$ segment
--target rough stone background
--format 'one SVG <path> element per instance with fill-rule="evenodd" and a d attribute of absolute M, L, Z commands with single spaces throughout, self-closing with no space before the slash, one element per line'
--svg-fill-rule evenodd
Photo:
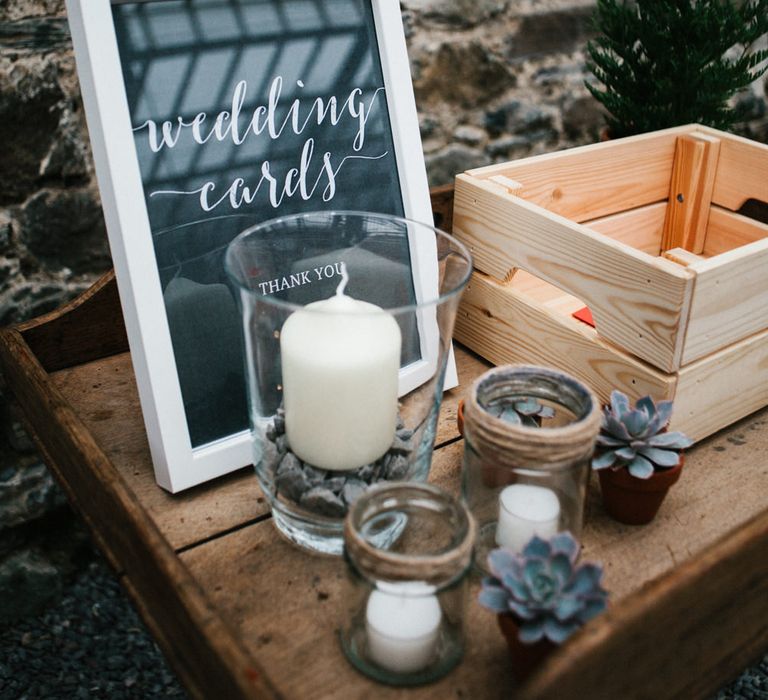
<path fill-rule="evenodd" d="M 589 20 L 594 0 L 402 0 L 423 142 L 431 185 L 446 183 L 467 168 L 595 141 L 602 124 L 599 107 L 585 89 L 584 45 L 590 35 Z M 83 290 L 111 264 L 93 170 L 63 0 L 4 0 L 0 5 L 0 122 L 5 127 L 0 142 L 0 326 L 50 311 Z M 67 576 L 78 569 L 86 541 L 13 413 L 12 405 L 0 396 L 0 591 L 0 624 L 29 613 L 59 593 Z M 761 81 L 740 98 L 752 114 L 741 133 L 767 142 L 766 81 Z"/>

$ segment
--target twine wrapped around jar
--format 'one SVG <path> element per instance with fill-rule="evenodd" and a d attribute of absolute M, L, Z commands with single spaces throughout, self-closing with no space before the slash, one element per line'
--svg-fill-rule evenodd
<path fill-rule="evenodd" d="M 569 375 L 552 369 L 525 365 L 507 365 L 494 368 L 482 375 L 474 382 L 464 408 L 464 422 L 465 438 L 483 459 L 495 463 L 498 467 L 560 469 L 588 459 L 592 454 L 601 422 L 600 403 L 592 391 Z M 488 412 L 487 407 L 496 400 L 511 396 L 543 399 L 565 408 L 573 414 L 574 420 L 565 425 L 544 428 L 513 424 Z"/>
<path fill-rule="evenodd" d="M 445 585 L 470 566 L 476 534 L 476 524 L 467 510 L 433 485 L 425 484 L 398 484 L 398 489 L 394 490 L 386 485 L 378 485 L 369 489 L 365 499 L 360 499 L 353 506 L 345 521 L 345 546 L 348 558 L 353 561 L 362 575 L 389 581 L 416 580 L 441 585 Z M 435 548 L 437 544 L 428 533 L 409 533 L 409 551 L 391 551 L 371 543 L 362 533 L 360 528 L 366 519 L 373 517 L 378 509 L 396 507 L 399 499 L 405 504 L 407 498 L 427 504 L 431 498 L 430 508 L 439 504 L 447 521 L 453 523 L 457 536 L 441 550 Z M 393 493 L 390 502 L 382 501 L 377 495 Z"/>

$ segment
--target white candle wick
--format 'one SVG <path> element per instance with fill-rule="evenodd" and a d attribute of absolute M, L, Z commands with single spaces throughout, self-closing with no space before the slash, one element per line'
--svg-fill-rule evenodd
<path fill-rule="evenodd" d="M 341 274 L 342 278 L 336 290 L 336 296 L 343 296 L 345 292 L 347 285 L 349 281 L 349 276 L 347 270 L 346 264 L 343 262 L 340 263 L 341 269 Z"/>

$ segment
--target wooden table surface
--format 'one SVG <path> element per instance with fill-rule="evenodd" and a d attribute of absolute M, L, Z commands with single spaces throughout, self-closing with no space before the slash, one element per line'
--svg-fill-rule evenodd
<path fill-rule="evenodd" d="M 144 569 L 142 556 L 132 557 L 130 536 L 122 543 L 117 524 L 112 532 L 92 514 L 85 496 L 68 490 L 86 516 L 170 660 L 193 694 L 210 697 L 214 688 L 223 687 L 215 655 L 245 659 L 244 678 L 234 679 L 237 693 L 294 698 L 509 698 L 516 688 L 506 661 L 506 648 L 493 615 L 476 604 L 477 578 L 472 581 L 466 654 L 462 664 L 440 682 L 408 691 L 377 685 L 354 670 L 344 659 L 337 639 L 343 560 L 310 554 L 284 541 L 272 524 L 267 503 L 250 468 L 175 496 L 165 493 L 155 483 L 128 352 L 51 373 L 53 383 L 109 460 L 128 510 L 137 511 L 127 527 L 146 526 L 145 538 L 162 538 L 152 546 L 177 559 Z M 589 487 L 583 558 L 604 562 L 612 608 L 558 653 L 526 694 L 531 697 L 576 697 L 580 687 L 595 687 L 595 697 L 696 697 L 711 691 L 765 647 L 765 635 L 752 635 L 726 664 L 709 664 L 722 655 L 715 645 L 743 624 L 718 602 L 718 616 L 701 618 L 709 594 L 705 586 L 662 608 L 649 604 L 681 575 L 700 582 L 708 567 L 719 573 L 718 586 L 724 585 L 723 558 L 758 541 L 764 554 L 768 477 L 768 412 L 761 411 L 696 446 L 687 456 L 685 471 L 654 522 L 646 527 L 623 526 L 605 517 L 594 478 Z M 459 346 L 456 353 L 461 386 L 444 395 L 430 481 L 458 493 L 463 445 L 456 427 L 456 406 L 474 377 L 489 365 Z M 194 625 L 180 622 L 174 593 L 194 608 L 199 597 L 172 590 L 177 584 L 202 591 L 202 608 L 193 610 Z M 733 575 L 765 592 L 766 564 L 757 561 L 748 573 L 739 562 Z M 674 655 L 658 646 L 659 628 L 667 625 L 677 641 Z M 602 687 L 595 673 L 617 663 L 622 670 Z M 744 534 L 738 546 L 720 539 L 737 528 Z M 637 655 L 654 660 L 657 678 L 651 677 Z M 768 607 L 750 603 L 753 616 L 766 614 Z M 605 645 L 606 635 L 618 638 L 619 646 Z M 718 635 L 705 628 L 715 620 L 719 626 Z M 46 439 L 37 426 L 38 441 L 45 449 Z M 55 445 L 48 445 L 48 455 L 54 462 Z M 555 678 L 561 693 L 551 695 Z M 167 616 L 163 614 L 163 600 L 169 600 Z"/>

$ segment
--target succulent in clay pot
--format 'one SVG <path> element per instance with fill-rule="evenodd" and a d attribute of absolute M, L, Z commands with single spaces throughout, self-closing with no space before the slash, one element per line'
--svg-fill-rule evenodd
<path fill-rule="evenodd" d="M 487 559 L 492 576 L 484 578 L 479 598 L 480 604 L 498 614 L 498 622 L 507 640 L 514 674 L 521 680 L 526 677 L 555 649 L 562 644 L 582 626 L 604 610 L 607 604 L 607 592 L 601 585 L 603 571 L 599 565 L 592 563 L 577 563 L 579 555 L 579 544 L 569 532 L 562 532 L 547 540 L 534 536 L 519 554 L 503 548 L 493 550 Z"/>
<path fill-rule="evenodd" d="M 678 480 L 684 462 L 682 451 L 693 444 L 692 440 L 680 432 L 670 432 L 666 430 L 672 415 L 673 404 L 670 400 L 656 403 L 648 396 L 640 398 L 633 408 L 627 396 L 615 389 L 611 394 L 610 405 L 604 409 L 603 422 L 597 440 L 597 447 L 591 467 L 599 473 L 604 503 L 608 512 L 619 521 L 631 524 L 644 524 L 653 519 L 669 488 Z"/>

